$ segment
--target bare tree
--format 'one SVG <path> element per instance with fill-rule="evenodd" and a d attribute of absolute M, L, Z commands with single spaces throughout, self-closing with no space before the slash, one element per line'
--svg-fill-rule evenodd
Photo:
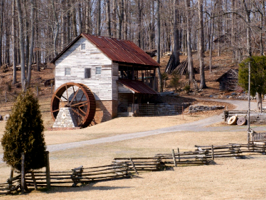
<path fill-rule="evenodd" d="M 12 43 L 13 59 L 13 79 L 12 83 L 14 84 L 17 82 L 16 78 L 17 80 L 16 65 L 16 42 L 15 37 L 16 39 L 15 30 L 15 0 L 13 0 L 12 3 Z"/>
<path fill-rule="evenodd" d="M 107 14 L 107 24 L 108 36 L 111 37 L 112 36 L 111 27 L 111 15 L 110 4 L 110 0 L 106 0 L 106 4 Z"/>
<path fill-rule="evenodd" d="M 175 67 L 179 65 L 180 64 L 180 60 L 179 57 L 180 51 L 179 30 L 178 23 L 179 15 L 178 8 L 179 4 L 179 0 L 175 0 L 173 1 L 174 13 L 174 47 L 172 55 L 173 55 L 173 64 Z"/>
<path fill-rule="evenodd" d="M 22 15 L 21 4 L 20 0 L 16 0 L 17 9 L 18 13 L 18 17 L 19 29 L 20 48 L 21 70 L 21 80 L 22 90 L 24 91 L 26 90 L 26 86 L 25 71 L 25 62 L 24 45 L 24 41 L 23 32 L 24 34 Z"/>
<path fill-rule="evenodd" d="M 98 12 L 97 17 L 97 35 L 101 35 L 101 0 L 98 0 L 97 8 Z"/>
<path fill-rule="evenodd" d="M 2 42 L 3 28 L 4 12 L 3 8 L 4 6 L 4 1 L 2 0 L 0 6 L 1 6 L 0 11 L 0 68 L 2 65 Z"/>
<path fill-rule="evenodd" d="M 186 20 L 187 24 L 187 27 L 186 25 L 187 31 L 187 52 L 188 64 L 189 80 L 190 83 L 189 86 L 192 82 L 193 84 L 194 76 L 193 65 L 191 49 L 191 43 L 190 28 L 191 30 L 190 23 L 190 19 L 191 21 L 190 14 L 190 0 L 185 0 L 186 9 L 186 13 L 187 17 L 186 16 L 187 22 Z"/>
<path fill-rule="evenodd" d="M 31 39 L 29 53 L 29 59 L 28 70 L 27 81 L 27 85 L 30 86 L 31 76 L 31 69 L 33 57 L 33 53 L 34 41 L 34 14 L 35 4 L 35 0 L 30 0 L 31 8 L 31 12 L 30 16 L 31 22 Z"/>
<path fill-rule="evenodd" d="M 119 24 L 119 33 L 118 38 L 121 39 L 123 38 L 121 38 L 122 34 L 122 24 L 124 20 L 124 0 L 119 0 L 119 8 L 117 14 L 118 12 Z"/>
<path fill-rule="evenodd" d="M 206 88 L 207 87 L 205 81 L 204 64 L 204 54 L 203 56 L 204 50 L 204 44 L 203 27 L 203 4 L 202 0 L 198 0 L 198 12 L 199 22 L 199 26 L 198 47 L 198 52 L 200 72 L 200 89 Z"/>

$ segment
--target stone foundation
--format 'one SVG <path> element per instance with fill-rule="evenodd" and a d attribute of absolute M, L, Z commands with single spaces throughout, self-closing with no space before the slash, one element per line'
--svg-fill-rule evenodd
<path fill-rule="evenodd" d="M 61 108 L 60 108 L 59 112 L 53 125 L 53 128 L 74 128 L 78 126 L 77 121 L 77 120 L 74 116 L 74 114 L 70 107 L 63 107 Z"/>

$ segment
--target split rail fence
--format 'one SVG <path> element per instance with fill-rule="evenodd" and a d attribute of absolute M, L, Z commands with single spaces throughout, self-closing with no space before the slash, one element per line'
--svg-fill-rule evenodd
<path fill-rule="evenodd" d="M 167 154 L 157 154 L 153 157 L 143 157 L 121 158 L 115 158 L 110 165 L 91 167 L 86 168 L 82 166 L 73 169 L 69 171 L 54 171 L 50 172 L 49 168 L 44 171 L 33 171 L 25 174 L 25 178 L 28 188 L 33 186 L 36 190 L 39 187 L 57 187 L 64 186 L 62 187 L 76 186 L 93 182 L 113 180 L 117 179 L 130 178 L 134 174 L 145 171 L 160 171 L 170 169 L 177 166 L 200 165 L 207 165 L 217 158 L 228 157 L 243 158 L 247 155 L 250 155 L 254 153 L 258 153 L 265 154 L 266 145 L 265 143 L 243 144 L 237 144 L 233 143 L 226 145 L 221 145 L 201 146 L 195 145 L 195 151 L 190 151 L 180 152 L 179 149 L 175 150 Z M 6 183 L 0 184 L 0 194 L 6 194 L 19 191 L 21 188 L 21 178 L 20 174 L 14 177 L 12 172 L 10 177 Z"/>

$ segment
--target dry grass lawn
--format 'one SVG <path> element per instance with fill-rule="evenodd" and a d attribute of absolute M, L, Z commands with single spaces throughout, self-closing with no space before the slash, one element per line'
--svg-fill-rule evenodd
<path fill-rule="evenodd" d="M 265 167 L 266 157 L 262 155 L 251 155 L 249 159 L 245 159 L 241 160 L 232 158 L 226 159 L 216 159 L 216 165 L 181 167 L 177 167 L 172 171 L 143 173 L 130 179 L 101 182 L 84 186 L 77 188 L 54 188 L 48 192 L 43 192 L 37 191 L 26 195 L 16 196 L 2 196 L 3 199 L 86 199 L 98 200 L 99 199 L 185 199 L 265 199 L 266 192 L 265 190 L 266 182 Z M 82 165 L 86 167 L 112 163 L 111 162 L 114 157 L 146 156 L 158 153 L 170 153 L 172 148 L 178 147 L 182 150 L 192 150 L 195 144 L 225 144 L 231 142 L 245 143 L 246 139 L 246 133 L 242 132 L 233 132 L 229 133 L 219 132 L 215 133 L 203 132 L 193 132 L 187 133 L 181 132 L 177 132 L 126 141 L 106 144 L 89 146 L 72 150 L 50 153 L 51 170 L 67 170 Z M 2 164 L 0 166 L 1 180 L 5 180 L 9 172 L 9 168 Z"/>
<path fill-rule="evenodd" d="M 41 191 L 35 191 L 25 195 L 1 196 L 1 199 L 65 199 L 89 199 L 93 200 L 104 199 L 151 199 L 155 200 L 167 199 L 171 200 L 180 199 L 265 199 L 266 193 L 265 187 L 266 169 L 265 170 L 266 155 L 250 155 L 249 159 L 245 159 L 241 160 L 232 158 L 226 159 L 215 159 L 216 165 L 200 166 L 177 167 L 169 171 L 143 173 L 130 179 L 101 182 L 88 185 L 76 188 L 52 188 L 49 192 Z M 62 151 L 50 153 L 50 166 L 52 171 L 63 170 L 69 170 L 81 165 L 87 167 L 110 164 L 114 157 L 152 156 L 158 153 L 170 153 L 172 149 L 180 148 L 181 151 L 193 150 L 195 145 L 211 145 L 226 144 L 231 142 L 242 143 L 246 143 L 246 132 L 198 132 L 175 132 L 118 142 L 108 143 L 97 145 L 93 145 Z M 159 117 L 118 118 L 86 129 L 67 131 L 45 131 L 45 137 L 47 145 L 64 143 L 91 139 L 126 133 L 151 130 L 193 121 L 215 114 L 219 114 L 219 112 L 198 113 L 191 115 Z M 0 166 L 0 182 L 5 182 L 9 175 L 11 169 L 3 162 Z M 0 134 L 2 135 L 4 130 L 5 122 L 0 122 Z M 48 112 L 47 119 L 49 120 Z"/>

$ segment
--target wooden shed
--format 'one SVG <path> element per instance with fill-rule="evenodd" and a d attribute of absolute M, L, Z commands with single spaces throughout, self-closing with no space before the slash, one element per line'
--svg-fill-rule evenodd
<path fill-rule="evenodd" d="M 83 33 L 76 38 L 55 58 L 51 62 L 55 64 L 55 90 L 63 84 L 70 82 L 81 83 L 90 88 L 94 95 L 96 100 L 96 109 L 95 122 L 98 123 L 109 120 L 112 118 L 117 116 L 118 112 L 133 110 L 136 106 L 135 104 L 146 101 L 153 95 L 157 95 L 158 82 L 156 76 L 156 69 L 160 67 L 158 63 L 131 41 L 121 40 L 99 36 L 94 36 Z"/>
<path fill-rule="evenodd" d="M 220 84 L 219 89 L 223 91 L 233 91 L 237 89 L 238 85 L 238 70 L 236 69 L 231 69 L 229 70 L 217 79 L 217 80 L 219 83 Z"/>

